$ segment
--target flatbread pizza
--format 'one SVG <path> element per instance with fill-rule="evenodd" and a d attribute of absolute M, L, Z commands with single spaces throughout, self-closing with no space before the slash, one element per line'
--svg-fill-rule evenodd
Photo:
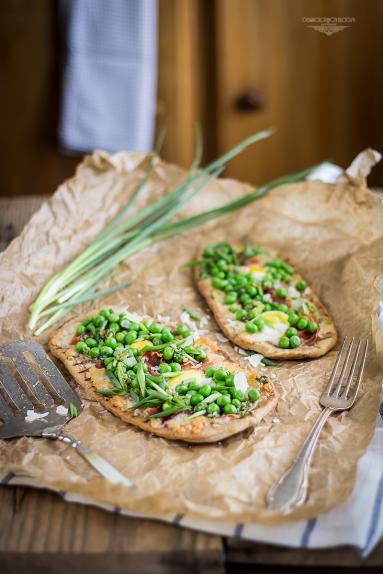
<path fill-rule="evenodd" d="M 258 372 L 243 369 L 218 348 L 216 343 L 193 332 L 184 323 L 172 328 L 153 321 L 143 320 L 139 316 L 110 309 L 105 309 L 81 321 L 73 320 L 65 325 L 53 335 L 49 343 L 52 354 L 61 360 L 77 382 L 85 389 L 90 398 L 96 399 L 115 415 L 124 421 L 153 434 L 169 439 L 198 443 L 209 443 L 219 441 L 257 425 L 263 417 L 275 408 L 277 401 L 276 391 L 268 377 Z"/>
<path fill-rule="evenodd" d="M 217 243 L 205 247 L 199 258 L 195 261 L 194 278 L 199 291 L 208 303 L 220 328 L 230 341 L 245 349 L 256 351 L 269 358 L 282 359 L 296 359 L 320 357 L 334 347 L 337 341 L 337 332 L 333 321 L 326 309 L 308 284 L 292 265 L 279 257 L 271 250 L 251 245 L 233 246 L 228 243 Z"/>

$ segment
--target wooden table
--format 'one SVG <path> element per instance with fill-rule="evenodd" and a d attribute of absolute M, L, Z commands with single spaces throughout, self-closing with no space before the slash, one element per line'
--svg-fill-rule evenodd
<path fill-rule="evenodd" d="M 87 567 L 92 574 L 148 573 L 153 574 L 220 573 L 258 573 L 299 572 L 306 573 L 326 570 L 326 574 L 334 572 L 356 572 L 379 572 L 383 566 L 383 541 L 367 559 L 362 560 L 355 549 L 343 547 L 334 549 L 304 551 L 247 542 L 242 540 L 205 534 L 158 522 L 129 518 L 82 505 L 63 502 L 58 496 L 49 492 L 20 487 L 2 486 L 0 490 L 0 574 L 47 574 L 51 572 L 58 574 L 81 574 Z M 0 199 L 0 249 L 19 233 L 30 216 L 43 200 L 42 196 L 12 199 Z"/>

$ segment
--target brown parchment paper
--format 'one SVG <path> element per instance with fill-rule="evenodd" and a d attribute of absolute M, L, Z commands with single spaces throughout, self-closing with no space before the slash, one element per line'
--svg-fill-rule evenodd
<path fill-rule="evenodd" d="M 24 438 L 0 442 L 0 468 L 5 471 L 33 477 L 38 485 L 85 495 L 127 510 L 160 518 L 173 513 L 186 513 L 195 517 L 231 521 L 276 523 L 315 516 L 345 501 L 352 491 L 358 459 L 366 449 L 374 431 L 381 384 L 380 368 L 376 347 L 381 341 L 377 332 L 376 314 L 379 302 L 378 280 L 383 266 L 383 207 L 380 197 L 367 189 L 364 178 L 374 161 L 369 150 L 358 159 L 359 163 L 335 185 L 312 181 L 278 188 L 268 196 L 235 213 L 183 235 L 156 245 L 125 261 L 117 270 L 110 283 L 134 280 L 132 287 L 94 304 L 90 303 L 76 309 L 80 317 L 91 309 L 114 305 L 154 317 L 159 314 L 179 321 L 183 303 L 207 315 L 207 310 L 192 284 L 190 270 L 183 266 L 206 241 L 251 239 L 256 243 L 276 248 L 291 260 L 310 282 L 335 319 L 339 333 L 369 338 L 372 343 L 361 397 L 351 412 L 331 417 L 324 430 L 314 457 L 310 478 L 310 494 L 307 505 L 285 517 L 267 512 L 264 501 L 266 492 L 293 460 L 319 411 L 318 398 L 332 368 L 337 350 L 318 360 L 281 363 L 278 367 L 262 367 L 276 383 L 280 396 L 278 407 L 252 434 L 233 438 L 221 444 L 206 446 L 189 446 L 150 436 L 123 423 L 94 402 L 86 401 L 86 409 L 66 426 L 68 432 L 102 454 L 139 486 L 134 492 L 107 484 L 68 446 L 42 439 Z M 124 152 L 111 155 L 96 151 L 80 165 L 75 176 L 63 184 L 32 218 L 22 233 L 0 257 L 0 342 L 5 343 L 26 336 L 27 309 L 49 277 L 69 261 L 89 242 L 126 200 L 141 177 L 147 160 L 145 154 Z M 251 186 L 227 179 L 219 179 L 205 188 L 185 211 L 191 213 L 220 205 L 249 191 Z M 186 174 L 181 168 L 158 160 L 151 178 L 135 209 L 140 208 L 181 181 Z M 246 361 L 227 342 L 224 347 L 240 361 Z M 210 319 L 207 327 L 214 339 L 218 328 Z M 49 332 L 39 339 L 46 345 Z"/>

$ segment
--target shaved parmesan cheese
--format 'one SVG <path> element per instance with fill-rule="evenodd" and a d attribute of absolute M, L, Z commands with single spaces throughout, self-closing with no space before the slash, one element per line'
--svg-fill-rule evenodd
<path fill-rule="evenodd" d="M 236 389 L 241 391 L 245 393 L 248 387 L 247 377 L 245 373 L 241 371 L 241 372 L 236 373 L 234 377 L 234 385 Z"/>
<path fill-rule="evenodd" d="M 235 350 L 238 354 L 247 356 L 247 352 L 243 349 L 237 346 L 235 346 Z"/>
<path fill-rule="evenodd" d="M 265 295 L 264 293 L 263 299 L 266 301 L 271 302 L 273 301 L 272 297 L 270 293 L 266 293 Z"/>
<path fill-rule="evenodd" d="M 68 410 L 65 406 L 61 405 L 59 405 L 56 409 L 56 413 L 60 415 L 64 416 L 68 414 Z"/>
<path fill-rule="evenodd" d="M 228 338 L 223 335 L 219 332 L 216 332 L 215 335 L 218 340 L 219 341 L 223 343 L 228 341 Z"/>
<path fill-rule="evenodd" d="M 49 413 L 48 412 L 42 413 L 37 413 L 33 410 L 27 410 L 27 416 L 25 417 L 25 421 L 28 422 L 33 422 L 36 420 L 41 419 L 47 416 L 48 416 Z"/>
<path fill-rule="evenodd" d="M 247 357 L 247 359 L 250 364 L 252 368 L 256 369 L 260 364 L 263 358 L 264 358 L 262 354 L 256 353 Z"/>

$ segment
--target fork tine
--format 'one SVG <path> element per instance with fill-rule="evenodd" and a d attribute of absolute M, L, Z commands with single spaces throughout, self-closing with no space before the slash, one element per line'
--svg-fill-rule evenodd
<path fill-rule="evenodd" d="M 342 384 L 343 380 L 348 364 L 351 353 L 354 343 L 354 337 L 352 337 L 346 355 L 339 378 L 338 382 L 334 391 L 332 394 L 333 397 L 338 397 Z"/>
<path fill-rule="evenodd" d="M 361 362 L 357 379 L 353 392 L 349 400 L 355 401 L 362 379 L 364 371 L 366 359 L 368 348 L 368 340 L 367 338 L 365 345 L 363 354 Z"/>
<path fill-rule="evenodd" d="M 332 372 L 328 383 L 325 389 L 323 394 L 329 395 L 335 378 L 342 354 L 348 337 L 346 336 L 343 340 L 340 350 L 339 350 L 337 358 Z"/>
<path fill-rule="evenodd" d="M 351 368 L 347 379 L 346 384 L 342 392 L 341 398 L 342 398 L 346 399 L 352 382 L 354 373 L 357 363 L 359 355 L 361 344 L 361 340 L 359 340 L 358 343 L 355 353 Z"/>

